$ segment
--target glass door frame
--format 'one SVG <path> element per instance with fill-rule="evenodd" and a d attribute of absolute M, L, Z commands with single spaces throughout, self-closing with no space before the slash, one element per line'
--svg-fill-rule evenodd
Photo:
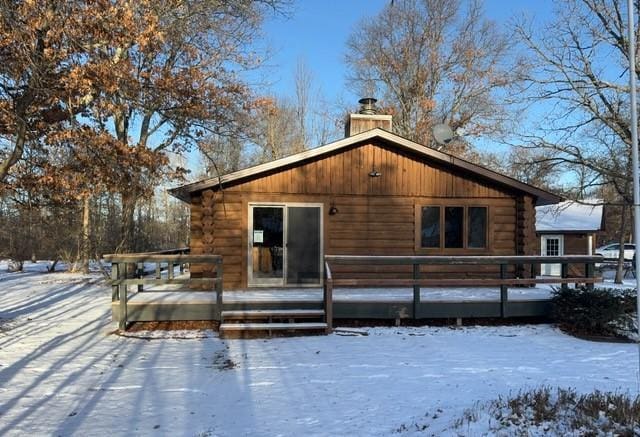
<path fill-rule="evenodd" d="M 285 261 L 286 231 L 285 227 L 286 219 L 286 209 L 282 205 L 270 204 L 249 204 L 248 211 L 248 255 L 247 257 L 248 261 L 247 282 L 249 287 L 274 287 L 283 286 L 286 275 L 284 259 Z M 253 271 L 253 264 L 254 212 L 254 208 L 277 208 L 282 210 L 282 218 L 283 236 L 282 234 L 283 259 L 282 276 L 277 278 L 254 278 Z"/>
<path fill-rule="evenodd" d="M 324 203 L 280 202 L 248 202 L 247 241 L 247 287 L 293 287 L 297 288 L 314 287 L 322 286 L 324 275 Z M 287 246 L 288 236 L 288 207 L 307 207 L 320 209 L 320 216 L 319 231 L 320 235 L 319 278 L 318 283 L 298 284 L 291 284 L 287 283 L 287 263 L 288 250 Z M 260 207 L 283 208 L 283 273 L 282 278 L 268 279 L 261 278 L 256 281 L 253 276 L 253 258 L 252 254 L 253 246 L 253 210 Z"/>

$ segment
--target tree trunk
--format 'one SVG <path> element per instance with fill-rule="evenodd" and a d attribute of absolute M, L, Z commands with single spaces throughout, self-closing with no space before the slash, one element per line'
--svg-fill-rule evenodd
<path fill-rule="evenodd" d="M 11 168 L 16 164 L 23 154 L 26 141 L 27 131 L 26 125 L 24 121 L 21 121 L 27 119 L 20 113 L 17 118 L 17 125 L 15 142 L 13 147 L 6 157 L 3 156 L 3 158 L 0 162 L 0 183 L 5 182 L 6 179 Z"/>
<path fill-rule="evenodd" d="M 28 203 L 28 207 L 27 211 L 28 215 L 28 234 L 30 237 L 27 244 L 29 248 L 31 262 L 36 264 L 37 260 L 37 256 L 35 250 L 36 245 L 33 241 L 38 241 L 38 236 L 34 235 L 33 214 L 34 212 L 32 194 L 31 190 L 28 190 L 27 195 Z"/>
<path fill-rule="evenodd" d="M 137 198 L 134 193 L 126 193 L 121 193 L 122 209 L 121 229 L 120 230 L 121 240 L 117 250 L 118 253 L 130 253 L 135 251 L 135 209 L 137 201 Z"/>
<path fill-rule="evenodd" d="M 107 247 L 106 251 L 110 253 L 118 250 L 120 226 L 120 215 L 117 206 L 117 202 L 116 195 L 109 193 L 107 196 L 107 214 L 105 228 L 106 247 Z"/>
<path fill-rule="evenodd" d="M 624 255 L 625 235 L 627 212 L 627 208 L 625 204 L 621 208 L 621 217 L 619 235 L 618 241 L 620 246 L 619 254 L 618 256 L 616 273 L 614 282 L 617 284 L 622 284 L 624 277 Z"/>
<path fill-rule="evenodd" d="M 82 220 L 81 243 L 81 253 L 80 255 L 81 259 L 82 273 L 89 273 L 89 262 L 91 253 L 90 246 L 90 195 L 86 194 L 83 199 L 83 216 Z"/>

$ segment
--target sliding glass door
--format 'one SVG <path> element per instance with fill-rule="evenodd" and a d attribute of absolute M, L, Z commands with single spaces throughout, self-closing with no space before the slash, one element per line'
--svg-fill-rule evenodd
<path fill-rule="evenodd" d="M 322 239 L 322 206 L 314 204 L 277 204 L 271 205 L 250 204 L 249 209 L 249 273 L 248 280 L 249 286 L 274 286 L 319 285 L 321 281 Z"/>

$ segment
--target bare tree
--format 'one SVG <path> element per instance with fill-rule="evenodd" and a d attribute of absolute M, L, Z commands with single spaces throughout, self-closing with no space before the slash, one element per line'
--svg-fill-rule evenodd
<path fill-rule="evenodd" d="M 256 146 L 249 152 L 249 164 L 254 164 L 277 159 L 304 150 L 301 138 L 303 134 L 298 125 L 298 113 L 296 105 L 285 99 L 280 99 L 276 97 L 271 97 L 254 113 L 253 128 L 253 134 L 250 141 Z"/>
<path fill-rule="evenodd" d="M 545 24 L 528 21 L 520 21 L 516 27 L 517 34 L 530 53 L 525 84 L 522 93 L 528 104 L 543 105 L 543 110 L 536 113 L 545 114 L 530 128 L 539 134 L 522 133 L 520 146 L 545 152 L 548 164 L 564 171 L 572 171 L 578 176 L 572 179 L 575 197 L 587 197 L 595 193 L 612 193 L 604 202 L 621 207 L 623 217 L 618 239 L 624 244 L 625 213 L 632 201 L 631 184 L 631 138 L 629 121 L 628 48 L 626 21 L 621 0 L 568 0 L 557 4 L 553 20 Z M 638 75 L 640 66 L 635 64 L 631 73 Z M 610 186 L 613 190 L 600 190 Z M 615 280 L 621 281 L 620 273 Z"/>
<path fill-rule="evenodd" d="M 343 110 L 329 104 L 324 97 L 322 90 L 314 85 L 313 74 L 304 59 L 300 58 L 293 72 L 294 92 L 292 98 L 268 96 L 256 100 L 256 104 L 247 113 L 241 114 L 239 123 L 247 127 L 244 131 L 239 131 L 230 135 L 208 134 L 198 143 L 205 162 L 201 176 L 206 177 L 215 177 L 244 167 L 271 160 L 302 151 L 306 149 L 327 143 L 338 134 L 338 121 L 343 115 Z"/>
<path fill-rule="evenodd" d="M 228 137 L 230 136 L 209 135 L 200 141 L 199 150 L 204 158 L 204 165 L 202 169 L 202 174 L 198 177 L 216 177 L 241 169 L 246 165 L 245 152 L 245 140 L 237 136 Z"/>
<path fill-rule="evenodd" d="M 548 154 L 546 150 L 535 150 L 526 148 L 510 147 L 498 152 L 486 151 L 479 152 L 475 151 L 468 152 L 465 158 L 475 163 L 492 169 L 496 171 L 510 176 L 522 182 L 552 191 L 559 192 L 563 191 L 563 187 L 557 183 L 561 178 L 560 170 L 555 164 L 552 156 Z"/>
<path fill-rule="evenodd" d="M 312 84 L 312 74 L 304 60 L 299 59 L 295 69 L 294 78 L 296 103 L 295 107 L 296 117 L 301 144 L 301 149 L 309 148 L 308 119 L 310 110 L 311 98 L 310 96 Z"/>
<path fill-rule="evenodd" d="M 340 132 L 344 131 L 343 127 L 344 119 L 344 109 L 338 105 L 333 105 L 328 102 L 322 91 L 318 88 L 314 100 L 315 104 L 313 110 L 313 115 L 311 123 L 311 133 L 314 145 L 319 145 L 326 144 L 332 140 L 336 140 Z"/>
<path fill-rule="evenodd" d="M 417 141 L 435 146 L 430 135 L 433 124 L 448 123 L 453 129 L 464 128 L 467 137 L 491 134 L 501 131 L 509 114 L 500 103 L 499 92 L 515 78 L 514 66 L 505 66 L 510 47 L 509 40 L 494 23 L 485 19 L 480 2 L 474 0 L 463 7 L 460 0 L 401 0 L 389 3 L 378 16 L 361 22 L 348 41 L 346 59 L 351 71 L 350 81 L 364 97 L 374 94 L 382 98 L 382 106 L 387 106 L 394 111 L 394 128 L 398 134 Z M 459 153 L 464 153 L 468 146 L 459 142 L 449 146 Z"/>

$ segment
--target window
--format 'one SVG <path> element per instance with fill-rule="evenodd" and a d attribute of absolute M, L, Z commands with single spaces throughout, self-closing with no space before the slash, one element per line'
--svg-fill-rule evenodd
<path fill-rule="evenodd" d="M 559 247 L 559 238 L 547 238 L 546 241 L 546 256 L 559 256 L 560 252 Z"/>
<path fill-rule="evenodd" d="M 463 248 L 464 246 L 463 242 L 464 234 L 463 230 L 464 228 L 464 207 L 445 207 L 445 248 Z"/>
<path fill-rule="evenodd" d="M 487 207 L 468 207 L 468 248 L 484 248 L 488 245 L 486 243 L 487 217 Z"/>
<path fill-rule="evenodd" d="M 477 206 L 424 206 L 416 208 L 420 225 L 419 234 L 416 241 L 420 248 L 431 249 L 481 249 L 487 247 L 488 208 Z"/>
<path fill-rule="evenodd" d="M 437 206 L 433 207 L 422 207 L 421 247 L 430 248 L 440 248 L 440 207 Z"/>

